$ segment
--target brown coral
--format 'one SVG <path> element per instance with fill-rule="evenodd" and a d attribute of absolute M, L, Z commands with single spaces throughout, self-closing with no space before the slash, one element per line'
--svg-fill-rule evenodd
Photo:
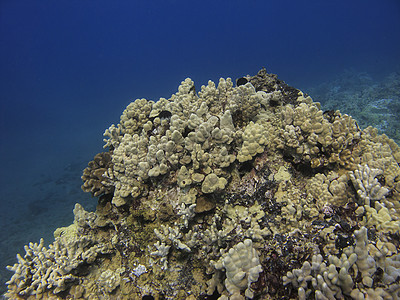
<path fill-rule="evenodd" d="M 89 162 L 87 167 L 84 169 L 82 177 L 81 177 L 84 183 L 81 187 L 84 192 L 89 192 L 95 197 L 114 193 L 114 186 L 110 184 L 107 184 L 107 179 L 104 175 L 108 170 L 113 168 L 111 153 L 109 152 L 103 152 L 95 155 L 94 160 Z"/>

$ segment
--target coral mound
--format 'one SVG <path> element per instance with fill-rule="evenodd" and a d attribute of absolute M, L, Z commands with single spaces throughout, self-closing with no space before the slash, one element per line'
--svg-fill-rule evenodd
<path fill-rule="evenodd" d="M 220 80 L 218 85 L 210 81 L 197 92 L 193 80 L 185 79 L 169 99 L 163 98 L 156 102 L 138 98 L 124 109 L 119 124 L 110 126 L 104 133 L 106 152 L 97 155 L 84 171 L 82 188 L 100 200 L 95 212 L 87 212 L 78 203 L 74 209 L 75 221 L 70 227 L 56 229 L 56 240 L 47 249 L 42 243 L 27 245 L 25 257 L 18 256 L 18 263 L 8 268 L 15 273 L 8 282 L 7 297 L 11 299 L 151 299 L 329 299 L 342 298 L 398 299 L 400 295 L 399 213 L 400 209 L 400 153 L 398 145 L 372 127 L 361 130 L 353 118 L 338 111 L 321 112 L 319 103 L 262 69 L 257 75 L 238 78 L 235 86 L 230 78 Z"/>

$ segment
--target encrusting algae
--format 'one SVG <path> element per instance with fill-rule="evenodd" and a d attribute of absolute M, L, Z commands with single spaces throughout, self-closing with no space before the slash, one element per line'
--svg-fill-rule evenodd
<path fill-rule="evenodd" d="M 54 242 L 46 249 L 42 241 L 25 246 L 26 255 L 17 257 L 18 263 L 8 267 L 14 273 L 9 281 L 6 296 L 10 299 L 323 299 L 400 299 L 399 213 L 400 209 L 400 148 L 385 135 L 378 135 L 375 128 L 360 129 L 354 119 L 337 111 L 321 111 L 319 103 L 262 69 L 257 75 L 237 79 L 235 87 L 230 78 L 220 80 L 217 87 L 211 80 L 197 92 L 192 80 L 186 79 L 169 99 L 162 98 L 157 102 L 139 99 L 128 105 L 119 122 L 104 132 L 106 152 L 97 154 L 84 171 L 82 189 L 99 198 L 96 212 L 87 212 L 77 203 L 74 210 L 75 220 L 69 227 L 56 229 Z"/>

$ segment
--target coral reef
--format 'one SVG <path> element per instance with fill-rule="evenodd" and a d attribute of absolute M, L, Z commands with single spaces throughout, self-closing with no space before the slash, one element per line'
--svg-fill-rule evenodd
<path fill-rule="evenodd" d="M 70 227 L 56 229 L 54 242 L 47 249 L 42 242 L 26 246 L 26 254 L 8 269 L 15 273 L 8 282 L 7 297 L 11 299 L 57 298 L 62 299 L 320 299 L 351 298 L 398 299 L 400 294 L 399 232 L 400 226 L 400 149 L 395 142 L 371 127 L 361 130 L 353 118 L 338 111 L 321 112 L 319 103 L 262 69 L 257 75 L 238 78 L 235 86 L 230 78 L 220 80 L 217 85 L 210 81 L 197 92 L 193 80 L 185 79 L 169 99 L 163 98 L 156 102 L 139 99 L 128 105 L 117 125 L 112 125 L 104 132 L 106 152 L 98 154 L 83 172 L 83 189 L 99 198 L 96 212 L 87 212 L 78 204 L 74 208 L 75 221 Z"/>

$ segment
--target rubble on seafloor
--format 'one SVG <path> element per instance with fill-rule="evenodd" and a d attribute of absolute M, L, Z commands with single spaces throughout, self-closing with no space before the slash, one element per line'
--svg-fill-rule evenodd
<path fill-rule="evenodd" d="M 17 255 L 18 263 L 8 267 L 13 273 L 5 296 L 10 299 L 294 299 L 400 299 L 400 257 L 399 249 L 400 207 L 400 149 L 397 144 L 371 127 L 361 130 L 353 118 L 338 111 L 321 112 L 319 103 L 262 69 L 257 75 L 239 78 L 234 85 L 231 79 L 221 79 L 217 85 L 210 81 L 197 92 L 192 80 L 186 79 L 169 99 L 162 98 L 156 102 L 140 98 L 126 107 L 117 126 L 113 125 L 104 132 L 106 152 L 97 155 L 84 171 L 82 188 L 99 198 L 96 212 L 88 212 L 77 203 L 74 210 L 75 220 L 73 225 L 55 230 L 55 240 L 47 249 L 42 241 L 25 246 L 26 255 Z"/>

